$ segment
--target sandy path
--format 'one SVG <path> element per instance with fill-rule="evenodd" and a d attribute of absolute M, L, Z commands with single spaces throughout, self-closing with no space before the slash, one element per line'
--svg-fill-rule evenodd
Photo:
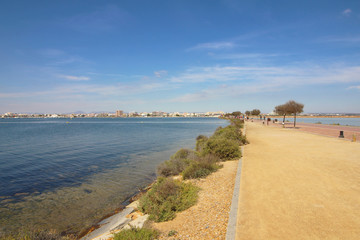
<path fill-rule="evenodd" d="M 355 136 L 356 140 L 356 141 L 360 142 L 360 127 L 354 126 L 335 125 L 323 124 L 317 124 L 309 123 L 297 122 L 296 125 L 296 130 L 298 130 L 312 133 L 326 136 L 339 137 L 340 133 L 340 131 L 343 131 L 344 137 L 344 138 L 349 140 L 353 140 L 353 136 Z M 275 123 L 269 122 L 269 126 L 272 126 L 281 128 L 283 127 L 281 123 Z M 293 128 L 293 123 L 291 122 L 286 122 L 285 125 L 286 128 Z M 262 121 L 256 119 L 252 120 L 255 122 L 262 123 Z M 298 120 L 301 121 L 301 119 Z"/>
<path fill-rule="evenodd" d="M 335 138 L 325 137 L 294 130 L 262 126 L 262 124 L 247 122 L 247 136 L 250 142 L 245 148 L 243 160 L 240 193 L 237 233 L 237 239 L 360 239 L 360 144 Z"/>
<path fill-rule="evenodd" d="M 225 239 L 228 220 L 236 174 L 238 161 L 228 161 L 223 163 L 224 167 L 206 178 L 199 180 L 194 180 L 193 183 L 202 189 L 199 193 L 198 203 L 189 209 L 177 214 L 177 216 L 174 220 L 162 223 L 155 223 L 151 225 L 162 232 L 160 239 L 197 239 L 201 240 L 212 239 Z M 174 230 L 178 232 L 178 234 L 172 237 L 167 237 L 170 230 Z"/>

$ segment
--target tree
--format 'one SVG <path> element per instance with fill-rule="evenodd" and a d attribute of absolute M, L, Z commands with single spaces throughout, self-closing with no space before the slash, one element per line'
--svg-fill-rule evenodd
<path fill-rule="evenodd" d="M 250 116 L 251 114 L 251 112 L 249 111 L 245 111 L 245 115 Z"/>
<path fill-rule="evenodd" d="M 240 117 L 241 116 L 241 112 L 239 111 L 234 111 L 236 112 L 232 112 L 232 115 L 235 117 Z"/>
<path fill-rule="evenodd" d="M 290 114 L 294 114 L 294 128 L 296 125 L 296 115 L 297 113 L 301 113 L 303 112 L 304 104 L 298 103 L 293 100 L 289 100 L 285 105 L 286 112 Z"/>
<path fill-rule="evenodd" d="M 251 115 L 257 116 L 260 115 L 261 111 L 258 109 L 254 109 L 251 111 Z"/>
<path fill-rule="evenodd" d="M 280 115 L 283 115 L 283 122 L 285 122 L 285 118 L 286 114 L 288 114 L 286 107 L 286 106 L 287 105 L 284 104 L 276 106 L 274 111 L 276 111 L 274 112 Z"/>

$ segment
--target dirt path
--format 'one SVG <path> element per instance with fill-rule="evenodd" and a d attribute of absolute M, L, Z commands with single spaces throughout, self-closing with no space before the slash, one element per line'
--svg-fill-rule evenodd
<path fill-rule="evenodd" d="M 296 130 L 298 130 L 312 133 L 320 135 L 335 137 L 339 137 L 340 133 L 340 131 L 343 131 L 344 137 L 345 139 L 352 140 L 353 140 L 354 135 L 357 142 L 360 142 L 360 127 L 352 126 L 337 125 L 321 124 L 307 123 L 299 122 L 299 120 L 296 124 Z M 281 128 L 283 127 L 281 123 L 282 122 L 275 123 L 269 122 L 269 126 L 272 126 Z M 292 128 L 293 130 L 293 123 L 291 122 L 286 122 L 285 124 L 285 128 Z M 256 119 L 252 120 L 255 122 L 262 123 L 262 121 Z"/>
<path fill-rule="evenodd" d="M 202 189 L 199 193 L 198 203 L 194 206 L 178 214 L 174 220 L 168 222 L 151 224 L 152 226 L 162 232 L 160 239 L 189 239 L 193 240 L 220 239 L 225 239 L 227 226 L 233 191 L 238 162 L 239 161 L 228 161 L 223 163 L 224 167 L 206 178 L 199 180 L 194 180 L 193 183 Z M 171 230 L 175 230 L 177 234 L 171 237 L 167 236 Z"/>
<path fill-rule="evenodd" d="M 347 239 L 360 239 L 360 144 L 335 138 L 325 137 L 289 129 L 267 127 L 262 124 L 247 122 L 247 136 L 250 142 L 245 148 L 242 169 L 238 218 L 236 239 Z"/>

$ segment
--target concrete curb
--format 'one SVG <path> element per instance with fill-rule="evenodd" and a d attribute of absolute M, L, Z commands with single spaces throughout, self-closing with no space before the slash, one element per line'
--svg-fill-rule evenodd
<path fill-rule="evenodd" d="M 234 240 L 236 236 L 237 215 L 238 211 L 238 205 L 240 193 L 240 184 L 242 165 L 242 159 L 243 157 L 239 159 L 235 181 L 234 190 L 232 199 L 232 203 L 230 209 L 228 225 L 227 224 L 226 240 Z M 241 147 L 242 157 L 243 155 L 244 157 L 244 146 Z M 245 133 L 245 125 L 244 127 L 244 135 Z"/>

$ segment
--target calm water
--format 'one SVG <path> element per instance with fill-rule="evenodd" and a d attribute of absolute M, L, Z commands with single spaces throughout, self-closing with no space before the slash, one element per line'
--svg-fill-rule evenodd
<path fill-rule="evenodd" d="M 125 119 L 0 119 L 0 231 L 10 230 L 27 224 L 37 227 L 53 228 L 60 231 L 67 230 L 72 230 L 76 231 L 92 223 L 97 219 L 116 208 L 129 196 L 138 189 L 150 183 L 155 177 L 156 166 L 166 160 L 180 148 L 195 148 L 195 138 L 200 134 L 211 135 L 217 127 L 228 125 L 225 120 L 206 118 L 127 118 Z"/>
<path fill-rule="evenodd" d="M 354 126 L 360 126 L 360 118 L 297 118 L 296 120 L 297 122 L 312 123 L 319 123 L 319 122 L 323 124 L 336 124 Z M 286 120 L 293 121 L 293 117 L 286 117 Z M 282 121 L 282 118 L 281 119 Z"/>

